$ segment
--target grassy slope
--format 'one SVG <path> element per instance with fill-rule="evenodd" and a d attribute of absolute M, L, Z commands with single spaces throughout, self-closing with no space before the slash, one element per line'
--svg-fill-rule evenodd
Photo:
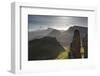
<path fill-rule="evenodd" d="M 65 48 L 64 46 L 65 51 L 60 53 L 57 58 L 58 59 L 67 59 L 68 57 L 69 48 Z"/>
<path fill-rule="evenodd" d="M 70 50 L 68 49 L 70 48 L 65 48 L 64 46 L 65 51 L 60 53 L 57 57 L 56 59 L 68 59 L 68 54 Z M 84 58 L 84 54 L 83 56 L 84 52 L 84 51 L 83 47 L 81 47 L 81 51 L 80 51 L 82 55 L 82 58 Z"/>

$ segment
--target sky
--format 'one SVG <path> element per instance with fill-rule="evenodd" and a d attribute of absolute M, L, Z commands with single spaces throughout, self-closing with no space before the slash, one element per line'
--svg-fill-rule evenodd
<path fill-rule="evenodd" d="M 46 15 L 28 15 L 28 31 L 45 30 L 43 29 L 53 28 L 59 30 L 66 30 L 71 26 L 78 26 L 87 27 L 88 25 L 88 18 L 86 17 L 82 17 L 68 16 L 52 16 L 48 15 L 50 16 Z"/>

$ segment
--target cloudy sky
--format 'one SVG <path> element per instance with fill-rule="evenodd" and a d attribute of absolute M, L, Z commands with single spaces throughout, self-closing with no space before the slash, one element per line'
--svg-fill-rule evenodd
<path fill-rule="evenodd" d="M 30 31 L 41 30 L 49 28 L 52 28 L 60 30 L 66 30 L 71 26 L 75 26 L 73 25 L 86 27 L 88 26 L 88 18 L 86 17 L 75 17 L 71 16 L 73 17 L 69 16 L 52 16 L 38 15 L 28 15 L 28 30 Z"/>

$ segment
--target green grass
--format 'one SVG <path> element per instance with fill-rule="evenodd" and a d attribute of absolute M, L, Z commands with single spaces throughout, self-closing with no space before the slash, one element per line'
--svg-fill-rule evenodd
<path fill-rule="evenodd" d="M 68 59 L 68 56 L 69 48 L 65 48 L 64 46 L 65 51 L 61 52 L 57 57 L 57 59 Z"/>
<path fill-rule="evenodd" d="M 61 52 L 57 57 L 56 59 L 68 59 L 68 55 L 69 51 L 70 51 L 68 47 L 66 47 L 68 48 L 64 47 L 65 51 Z M 84 57 L 84 49 L 85 48 L 81 47 L 80 52 L 82 56 L 83 59 Z"/>

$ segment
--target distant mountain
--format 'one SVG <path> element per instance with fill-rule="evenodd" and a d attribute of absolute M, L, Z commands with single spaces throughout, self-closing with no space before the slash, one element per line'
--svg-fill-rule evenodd
<path fill-rule="evenodd" d="M 48 35 L 48 33 L 52 32 L 54 29 L 50 28 L 44 30 L 40 30 L 29 32 L 28 33 L 28 39 L 29 41 L 34 39 L 38 39 L 44 37 Z"/>
<path fill-rule="evenodd" d="M 86 27 L 77 26 L 73 26 L 71 27 L 67 30 L 62 32 L 62 31 L 51 28 L 49 28 L 45 30 L 38 31 L 30 32 L 28 33 L 29 41 L 32 40 L 42 38 L 47 36 L 51 37 L 55 37 L 57 40 L 57 42 L 58 40 L 60 44 L 65 47 L 65 46 L 69 46 L 70 42 L 71 43 L 73 36 L 74 32 L 76 29 L 80 31 L 80 35 L 82 40 L 83 38 L 88 32 L 88 28 Z"/>
<path fill-rule="evenodd" d="M 42 60 L 55 59 L 62 51 L 66 51 L 65 50 L 56 39 L 57 38 L 51 37 L 42 37 L 44 38 L 36 39 L 32 40 L 28 42 L 28 47 L 29 45 L 28 50 L 28 60 Z"/>
<path fill-rule="evenodd" d="M 54 29 L 52 31 L 47 34 L 47 36 L 53 37 L 57 37 L 56 38 L 60 35 L 61 35 L 61 31 Z"/>

